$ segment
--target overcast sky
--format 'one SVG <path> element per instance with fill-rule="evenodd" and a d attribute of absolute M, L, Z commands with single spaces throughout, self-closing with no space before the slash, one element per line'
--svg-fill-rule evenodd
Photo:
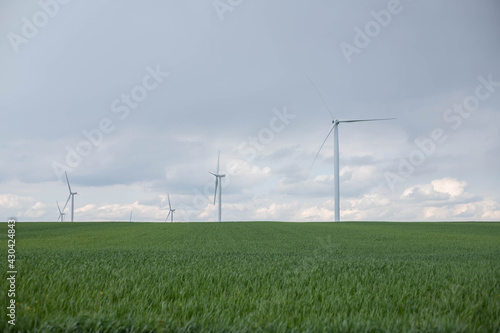
<path fill-rule="evenodd" d="M 312 162 L 332 123 L 330 111 L 336 119 L 398 118 L 392 121 L 340 124 L 341 220 L 424 221 L 500 220 L 500 2 L 495 0 L 473 1 L 380 0 L 363 1 L 265 1 L 259 0 L 107 1 L 51 0 L 29 1 L 1 0 L 0 5 L 0 149 L 0 216 L 27 221 L 55 221 L 58 217 L 56 200 L 63 206 L 69 194 L 63 175 L 66 170 L 75 193 L 75 221 L 128 221 L 131 210 L 134 221 L 165 221 L 168 205 L 166 197 L 169 192 L 177 221 L 215 221 L 217 212 L 213 199 L 217 155 L 221 150 L 221 172 L 228 174 L 223 183 L 223 220 L 333 221 L 333 137 L 328 140 L 311 170 Z M 313 81 L 320 95 L 306 77 Z"/>

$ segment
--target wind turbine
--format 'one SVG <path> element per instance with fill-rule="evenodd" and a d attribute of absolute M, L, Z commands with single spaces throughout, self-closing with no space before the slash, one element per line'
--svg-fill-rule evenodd
<path fill-rule="evenodd" d="M 129 222 L 132 222 L 132 211 L 131 209 L 130 215 Z"/>
<path fill-rule="evenodd" d="M 169 193 L 167 193 L 169 206 L 169 212 L 165 220 L 166 223 L 169 217 L 171 218 L 171 223 L 173 223 L 173 221 L 175 209 L 172 209 L 171 202 L 170 200 Z"/>
<path fill-rule="evenodd" d="M 332 119 L 332 125 L 325 139 L 319 149 L 312 164 L 311 169 L 320 153 L 324 145 L 333 131 L 334 135 L 334 183 L 335 205 L 335 221 L 338 222 L 340 221 L 340 203 L 339 172 L 339 145 L 338 130 L 339 124 L 344 123 L 366 122 L 371 121 L 382 121 L 396 119 L 394 118 L 388 118 L 366 119 L 361 119 L 341 120 L 335 119 L 325 100 L 311 79 L 306 75 L 312 85 L 322 100 L 330 114 Z"/>
<path fill-rule="evenodd" d="M 76 193 L 78 192 L 72 192 L 68 178 L 67 173 L 66 171 L 65 173 L 67 182 L 69 190 L 69 195 L 65 205 L 63 209 L 63 212 L 70 199 L 72 200 L 71 205 L 71 222 L 75 221 L 74 220 L 74 195 L 78 194 Z"/>
<path fill-rule="evenodd" d="M 215 188 L 214 200 L 214 204 L 215 206 L 217 195 L 217 189 L 219 189 L 219 193 L 218 198 L 219 196 L 218 209 L 218 221 L 221 222 L 221 207 L 222 203 L 221 199 L 222 193 L 222 178 L 226 176 L 225 174 L 219 174 L 219 173 L 220 151 L 219 149 L 217 166 L 217 170 L 216 173 L 208 172 L 211 174 L 215 176 L 216 177 Z"/>
<path fill-rule="evenodd" d="M 57 221 L 58 223 L 60 219 L 61 222 L 64 222 L 64 216 L 65 214 L 62 210 L 61 212 L 60 205 L 59 207 L 57 200 L 56 202 L 59 213 L 59 217 Z"/>

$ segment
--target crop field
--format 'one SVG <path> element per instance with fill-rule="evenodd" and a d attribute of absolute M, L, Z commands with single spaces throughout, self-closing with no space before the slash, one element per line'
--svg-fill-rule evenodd
<path fill-rule="evenodd" d="M 2 306 L 0 325 L 1 331 L 38 332 L 259 332 L 323 332 L 500 332 L 500 223 L 285 223 L 273 222 L 213 223 L 17 223 L 16 228 L 16 264 L 18 271 L 16 290 L 16 326 L 7 325 L 6 306 Z M 2 223 L 2 253 L 7 254 L 7 225 Z M 8 287 L 3 281 L 0 295 L 6 305 Z M 7 271 L 5 254 L 1 268 Z"/>

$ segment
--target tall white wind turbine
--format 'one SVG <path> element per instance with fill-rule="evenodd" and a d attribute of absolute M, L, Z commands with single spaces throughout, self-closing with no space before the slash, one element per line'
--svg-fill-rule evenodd
<path fill-rule="evenodd" d="M 65 172 L 67 183 L 69 190 L 69 195 L 65 205 L 63 209 L 63 212 L 66 207 L 70 199 L 71 199 L 71 222 L 75 221 L 74 220 L 74 195 L 78 194 L 76 193 L 78 192 L 72 192 L 70 184 L 68 178 L 67 173 Z"/>
<path fill-rule="evenodd" d="M 340 203 L 339 172 L 339 147 L 338 128 L 339 124 L 344 123 L 366 122 L 371 121 L 378 121 L 391 120 L 396 118 L 361 119 L 347 120 L 341 120 L 335 119 L 332 113 L 321 94 L 314 84 L 312 80 L 306 75 L 312 85 L 322 100 L 325 106 L 329 112 L 332 118 L 332 125 L 325 139 L 319 149 L 312 164 L 311 169 L 320 153 L 324 145 L 333 131 L 334 135 L 334 185 L 335 207 L 335 220 L 336 222 L 340 221 Z"/>
<path fill-rule="evenodd" d="M 62 210 L 61 212 L 60 205 L 59 207 L 57 200 L 56 202 L 59 213 L 59 217 L 57 221 L 57 222 L 62 221 L 60 222 L 64 222 L 64 216 L 65 214 Z"/>
<path fill-rule="evenodd" d="M 173 221 L 175 209 L 172 209 L 171 202 L 170 200 L 169 193 L 167 193 L 169 206 L 169 212 L 165 220 L 166 223 L 169 217 L 171 218 L 171 223 L 173 223 Z"/>
<path fill-rule="evenodd" d="M 218 197 L 218 221 L 221 222 L 221 214 L 222 198 L 221 200 L 222 194 L 222 178 L 226 176 L 225 174 L 219 174 L 220 155 L 220 151 L 219 150 L 217 166 L 217 170 L 216 173 L 209 172 L 216 177 L 215 188 L 214 200 L 214 204 L 215 206 L 217 195 L 217 190 L 219 190 Z"/>

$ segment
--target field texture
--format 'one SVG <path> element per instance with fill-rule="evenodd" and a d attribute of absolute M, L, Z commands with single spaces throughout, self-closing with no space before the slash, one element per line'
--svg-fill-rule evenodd
<path fill-rule="evenodd" d="M 158 332 L 171 331 L 194 332 L 248 331 L 283 332 L 327 331 L 364 332 L 498 332 L 500 327 L 500 223 L 268 223 L 206 223 L 172 224 L 124 223 L 18 223 L 16 227 L 17 274 L 17 324 L 12 331 L 89 332 Z M 7 272 L 7 225 L 2 223 L 2 270 Z M 2 306 L 0 325 L 2 331 L 7 330 L 6 306 Z M 0 296 L 7 302 L 7 284 L 3 281 Z"/>

